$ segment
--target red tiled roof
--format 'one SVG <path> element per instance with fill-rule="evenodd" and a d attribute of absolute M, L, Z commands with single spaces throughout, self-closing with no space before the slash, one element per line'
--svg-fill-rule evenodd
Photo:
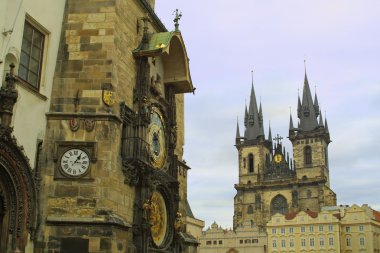
<path fill-rule="evenodd" d="M 332 215 L 334 216 L 340 220 L 341 218 L 341 214 L 340 213 L 336 213 Z"/>
<path fill-rule="evenodd" d="M 297 215 L 299 212 L 297 211 L 293 211 L 295 212 L 290 212 L 286 214 L 285 215 L 285 219 L 290 220 L 294 219 Z M 318 217 L 318 212 L 316 212 L 312 211 L 308 209 L 304 212 L 307 214 L 311 217 L 314 218 Z"/>
<path fill-rule="evenodd" d="M 374 218 L 375 218 L 375 220 L 380 222 L 380 212 L 372 209 Z"/>
<path fill-rule="evenodd" d="M 318 217 L 318 212 L 316 212 L 312 211 L 308 209 L 305 211 L 310 217 L 314 218 Z"/>
<path fill-rule="evenodd" d="M 286 220 L 290 220 L 294 219 L 299 212 L 297 211 L 293 211 L 295 212 L 290 212 L 286 214 L 285 213 L 285 218 Z"/>

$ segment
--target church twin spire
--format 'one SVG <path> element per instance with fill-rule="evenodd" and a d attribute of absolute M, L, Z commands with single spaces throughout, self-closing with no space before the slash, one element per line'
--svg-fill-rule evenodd
<path fill-rule="evenodd" d="M 253 76 L 252 81 L 250 97 L 249 107 L 245 106 L 245 112 L 244 123 L 245 129 L 244 136 L 245 137 L 241 138 L 239 129 L 239 125 L 237 122 L 236 140 L 236 144 L 240 144 L 240 140 L 244 138 L 244 142 L 248 141 L 253 141 L 258 139 L 261 137 L 265 139 L 264 129 L 263 122 L 263 115 L 261 101 L 259 107 L 257 106 L 257 102 L 253 82 Z"/>
<path fill-rule="evenodd" d="M 298 98 L 297 115 L 299 119 L 297 127 L 294 126 L 292 115 L 290 113 L 289 131 L 292 132 L 296 131 L 309 132 L 320 128 L 324 129 L 324 131 L 327 135 L 329 132 L 327 124 L 327 119 L 323 120 L 316 92 L 313 101 L 307 76 L 305 69 L 304 84 L 303 88 L 302 101 L 299 95 Z M 253 82 L 253 76 L 252 79 L 250 98 L 249 106 L 245 105 L 244 127 L 245 125 L 244 137 L 240 136 L 239 124 L 237 121 L 236 140 L 236 144 L 241 144 L 243 139 L 243 143 L 261 139 L 265 141 L 265 137 L 263 123 L 263 115 L 261 101 L 258 108 Z M 271 130 L 269 125 L 269 132 L 268 141 L 272 142 Z"/>
<path fill-rule="evenodd" d="M 297 115 L 299 119 L 298 125 L 296 129 L 293 123 L 292 115 L 290 115 L 289 131 L 300 131 L 307 132 L 315 130 L 320 127 L 324 127 L 326 133 L 328 133 L 328 129 L 326 125 L 327 121 L 325 118 L 325 125 L 323 122 L 322 114 L 320 110 L 317 94 L 315 92 L 314 101 L 313 101 L 308 80 L 307 75 L 305 69 L 304 88 L 303 86 L 302 102 L 299 96 L 298 97 Z"/>

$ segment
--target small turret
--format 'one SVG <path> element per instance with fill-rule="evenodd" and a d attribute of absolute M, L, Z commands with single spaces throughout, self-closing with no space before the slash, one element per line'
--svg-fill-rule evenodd
<path fill-rule="evenodd" d="M 237 121 L 237 125 L 236 134 L 235 143 L 236 145 L 240 145 L 241 144 L 241 140 L 239 126 L 238 119 Z"/>

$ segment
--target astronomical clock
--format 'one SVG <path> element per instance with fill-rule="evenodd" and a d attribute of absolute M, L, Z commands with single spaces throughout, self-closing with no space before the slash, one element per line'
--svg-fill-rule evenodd
<path fill-rule="evenodd" d="M 191 80 L 189 73 L 187 57 L 183 58 L 185 54 L 183 42 L 179 31 L 153 34 L 143 39 L 141 45 L 133 52 L 138 68 L 137 82 L 134 92 L 134 101 L 133 108 L 129 108 L 126 104 L 121 104 L 121 117 L 123 121 L 123 140 L 122 147 L 123 171 L 127 182 L 136 188 L 134 210 L 133 241 L 140 252 L 181 252 L 187 247 L 184 238 L 184 232 L 181 218 L 184 211 L 181 207 L 185 201 L 183 192 L 186 192 L 186 184 L 180 184 L 178 177 L 182 162 L 182 154 L 183 136 L 178 136 L 177 129 L 183 129 L 182 115 L 177 114 L 178 103 L 183 97 L 182 93 L 193 92 Z M 183 51 L 180 54 L 169 53 Z"/>

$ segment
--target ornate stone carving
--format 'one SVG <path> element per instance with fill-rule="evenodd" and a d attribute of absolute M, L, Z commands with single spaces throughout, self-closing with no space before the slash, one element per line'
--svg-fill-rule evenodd
<path fill-rule="evenodd" d="M 90 119 L 85 119 L 84 122 L 84 127 L 87 132 L 90 132 L 94 130 L 96 122 L 94 121 L 96 120 Z"/>
<path fill-rule="evenodd" d="M 0 88 L 0 124 L 5 127 L 10 127 L 12 119 L 13 111 L 14 104 L 16 103 L 18 97 L 18 93 L 16 89 L 15 88 L 15 84 L 17 80 L 15 76 L 14 75 L 14 70 L 15 66 L 12 62 L 12 64 L 10 64 L 10 73 L 6 73 L 6 82 L 5 86 Z"/>

